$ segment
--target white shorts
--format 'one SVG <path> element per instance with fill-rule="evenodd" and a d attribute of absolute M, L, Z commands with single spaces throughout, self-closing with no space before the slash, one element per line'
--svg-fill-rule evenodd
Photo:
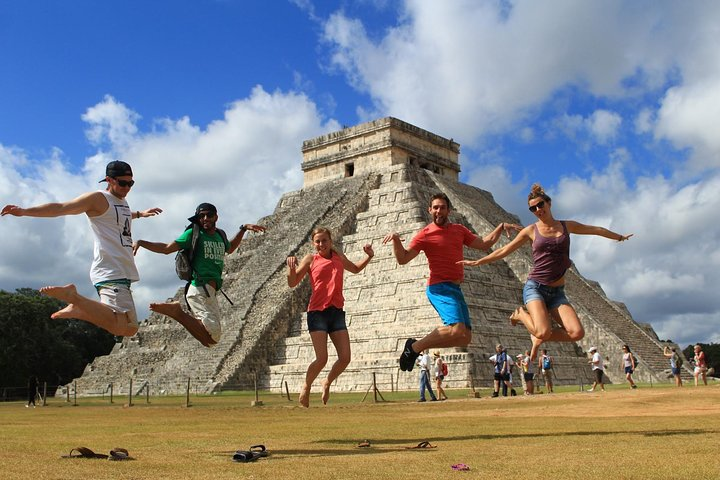
<path fill-rule="evenodd" d="M 694 369 L 694 374 L 697 375 L 704 373 L 706 373 L 708 369 L 706 368 L 708 367 L 697 367 L 697 365 Z"/>
<path fill-rule="evenodd" d="M 207 284 L 203 287 L 197 287 L 191 284 L 188 289 L 186 299 L 191 310 L 192 316 L 199 320 L 203 325 L 215 342 L 219 342 L 221 335 L 220 309 L 217 301 L 216 292 L 212 286 Z"/>
<path fill-rule="evenodd" d="M 136 310 L 130 288 L 126 285 L 109 283 L 96 287 L 100 298 L 100 302 L 108 306 L 117 314 L 125 314 L 129 326 L 138 327 L 137 316 Z"/>

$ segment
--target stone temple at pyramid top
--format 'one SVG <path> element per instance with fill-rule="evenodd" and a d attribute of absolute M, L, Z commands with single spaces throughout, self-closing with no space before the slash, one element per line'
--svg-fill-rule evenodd
<path fill-rule="evenodd" d="M 414 165 L 451 179 L 457 181 L 460 170 L 459 159 L 460 145 L 453 141 L 392 117 L 381 118 L 304 141 L 302 147 L 303 158 L 302 167 L 304 174 L 304 187 L 326 181 L 358 175 L 378 170 L 379 168 L 402 164 Z"/>

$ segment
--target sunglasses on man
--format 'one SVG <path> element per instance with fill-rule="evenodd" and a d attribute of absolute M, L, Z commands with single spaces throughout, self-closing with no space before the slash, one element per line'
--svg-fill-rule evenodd
<path fill-rule="evenodd" d="M 114 179 L 120 187 L 134 187 L 132 186 L 136 183 L 135 182 L 134 180 L 128 180 L 130 181 L 118 179 Z"/>

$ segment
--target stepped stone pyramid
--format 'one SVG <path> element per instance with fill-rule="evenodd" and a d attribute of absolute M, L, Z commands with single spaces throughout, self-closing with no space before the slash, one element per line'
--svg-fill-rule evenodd
<path fill-rule="evenodd" d="M 453 203 L 451 218 L 483 236 L 501 222 L 520 222 L 497 205 L 490 193 L 459 182 L 459 144 L 389 116 L 303 142 L 304 187 L 282 196 L 273 214 L 258 222 L 269 227 L 264 235 L 248 235 L 237 253 L 227 258 L 224 289 L 235 305 L 220 300 L 223 317 L 223 338 L 213 349 L 204 348 L 173 320 L 154 313 L 142 323 L 138 334 L 117 344 L 109 355 L 97 358 L 76 381 L 81 394 L 101 393 L 110 382 L 119 394 L 127 391 L 131 377 L 135 387 L 148 383 L 153 394 L 184 392 L 190 380 L 193 392 L 208 393 L 224 389 L 251 389 L 254 385 L 277 392 L 298 391 L 314 354 L 304 317 L 311 290 L 306 278 L 295 290 L 287 287 L 285 261 L 288 255 L 301 256 L 311 251 L 310 234 L 316 226 L 326 226 L 333 232 L 335 245 L 354 261 L 363 257 L 362 245 L 371 242 L 377 255 L 361 274 L 345 274 L 346 313 L 353 360 L 333 388 L 340 391 L 367 390 L 375 378 L 380 391 L 416 389 L 418 372 L 400 372 L 397 360 L 407 337 L 419 338 L 442 323 L 424 294 L 428 273 L 427 259 L 422 254 L 405 266 L 398 266 L 389 245 L 380 245 L 384 235 L 396 230 L 406 242 L 431 220 L 427 208 L 432 194 L 445 191 Z M 627 342 L 642 362 L 635 376 L 641 381 L 667 382 L 668 362 L 662 355 L 663 346 L 649 325 L 638 325 L 624 306 L 608 299 L 598 284 L 585 279 L 574 269 L 567 274 L 567 294 L 586 330 L 586 337 L 579 343 L 547 343 L 546 347 L 555 359 L 556 384 L 573 384 L 592 381 L 585 351 L 593 344 L 610 359 L 606 372 L 611 382 L 624 381 L 620 359 L 621 346 Z M 493 375 L 488 358 L 499 341 L 514 355 L 530 347 L 529 336 L 523 326 L 512 327 L 507 318 L 522 301 L 522 285 L 532 263 L 528 248 L 488 266 L 467 269 L 463 287 L 473 323 L 473 340 L 468 347 L 441 351 L 450 368 L 448 387 L 490 386 Z M 465 256 L 472 257 L 483 253 L 468 249 Z M 326 371 L 334 360 L 332 346 Z M 183 299 L 180 289 L 174 299 Z"/>

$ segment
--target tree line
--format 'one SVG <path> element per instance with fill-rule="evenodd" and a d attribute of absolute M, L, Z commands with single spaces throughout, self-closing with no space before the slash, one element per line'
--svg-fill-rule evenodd
<path fill-rule="evenodd" d="M 82 374 L 86 366 L 98 356 L 109 354 L 117 340 L 113 335 L 87 322 L 63 319 L 53 320 L 50 315 L 67 305 L 59 300 L 40 294 L 36 289 L 20 288 L 13 293 L 0 290 L 0 372 L 0 393 L 5 398 L 25 398 L 25 389 L 31 376 L 35 376 L 39 384 L 48 383 L 48 395 L 53 394 L 56 386 L 66 384 Z"/>

